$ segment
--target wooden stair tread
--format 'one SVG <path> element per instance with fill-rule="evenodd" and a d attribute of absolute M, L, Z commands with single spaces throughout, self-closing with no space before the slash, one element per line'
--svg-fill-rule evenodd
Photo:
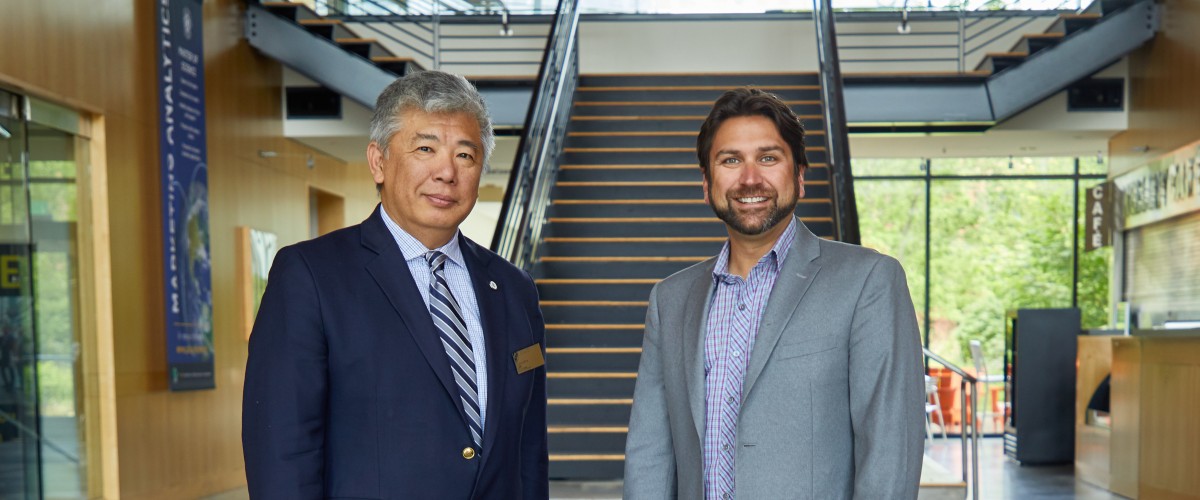
<path fill-rule="evenodd" d="M 542 262 L 700 262 L 711 258 L 711 256 L 606 256 L 594 257 L 590 256 L 582 257 L 558 257 L 549 256 L 538 259 Z"/>
<path fill-rule="evenodd" d="M 548 243 L 620 243 L 624 242 L 628 243 L 687 242 L 723 242 L 728 238 L 724 237 L 548 237 L 543 240 Z"/>
<path fill-rule="evenodd" d="M 547 427 L 547 432 L 552 434 L 559 433 L 628 433 L 628 426 L 565 426 L 551 425 Z"/>
<path fill-rule="evenodd" d="M 660 187 L 683 186 L 702 186 L 702 181 L 560 181 L 555 184 L 559 186 L 578 187 Z M 817 180 L 805 180 L 805 185 L 827 185 L 829 181 Z"/>
<path fill-rule="evenodd" d="M 712 77 L 735 76 L 784 76 L 788 75 L 803 76 L 817 76 L 818 72 L 806 72 L 785 71 L 781 72 L 691 72 L 625 73 L 596 73 L 582 74 L 579 78 L 600 77 L 631 77 L 652 76 L 659 77 L 663 76 L 672 77 Z"/>
<path fill-rule="evenodd" d="M 581 348 L 546 348 L 547 353 L 570 354 L 637 354 L 642 352 L 641 347 L 583 347 Z M 560 373 L 569 373 L 567 372 L 557 372 Z"/>
<path fill-rule="evenodd" d="M 554 199 L 551 204 L 572 205 L 654 205 L 677 204 L 707 204 L 702 198 L 697 198 L 693 199 L 599 199 L 595 200 L 583 199 Z M 802 204 L 822 204 L 831 203 L 831 200 L 827 198 L 802 198 L 797 201 Z"/>
<path fill-rule="evenodd" d="M 378 40 L 373 38 L 338 38 L 333 41 L 342 44 L 374 44 L 378 43 Z"/>
<path fill-rule="evenodd" d="M 560 462 L 567 461 L 623 461 L 625 458 L 624 454 L 555 454 L 553 453 L 548 455 L 550 461 L 556 461 Z"/>
<path fill-rule="evenodd" d="M 731 90 L 732 86 L 710 85 L 701 85 L 699 86 L 581 86 L 576 89 L 580 92 L 621 91 L 689 91 L 698 90 L 703 91 L 707 90 L 720 91 Z M 766 91 L 775 90 L 820 90 L 820 85 L 765 85 L 763 86 L 755 86 L 754 88 Z"/>
<path fill-rule="evenodd" d="M 667 137 L 697 137 L 699 132 L 685 131 L 615 131 L 613 132 L 568 132 L 567 137 Z M 824 130 L 806 130 L 804 135 L 824 135 Z"/>
<path fill-rule="evenodd" d="M 637 378 L 637 372 L 569 372 L 557 371 L 548 373 L 548 378 L 572 378 L 576 379 L 585 378 L 613 378 L 624 379 Z"/>
<path fill-rule="evenodd" d="M 593 301 L 581 300 L 543 300 L 538 303 L 544 307 L 644 307 L 648 306 L 648 301 L 609 301 L 597 300 Z"/>
<path fill-rule="evenodd" d="M 988 75 L 988 72 L 978 71 L 965 71 L 963 72 L 860 72 L 842 73 L 843 79 L 852 78 L 904 78 L 921 77 L 942 78 L 969 77 L 974 78 Z"/>
<path fill-rule="evenodd" d="M 649 284 L 655 284 L 662 280 L 654 279 L 631 279 L 613 278 L 609 279 L 593 278 L 568 279 L 554 278 L 546 278 L 544 279 L 536 279 L 535 284 L 543 285 L 598 284 L 620 284 L 624 285 Z"/>
<path fill-rule="evenodd" d="M 298 24 L 309 26 L 337 25 L 341 25 L 344 23 L 340 20 L 334 19 L 327 19 L 321 18 L 319 19 L 305 19 L 298 21 Z"/>
<path fill-rule="evenodd" d="M 560 170 L 655 170 L 678 169 L 699 169 L 698 164 L 571 164 L 560 166 Z M 825 163 L 810 163 L 808 168 L 826 168 L 829 166 Z"/>
<path fill-rule="evenodd" d="M 574 106 L 591 106 L 595 107 L 614 106 L 709 106 L 713 104 L 711 101 L 575 101 Z M 786 101 L 782 101 L 787 105 L 821 105 L 821 100 L 796 100 Z"/>
<path fill-rule="evenodd" d="M 704 115 L 665 115 L 661 116 L 641 115 L 601 116 L 578 116 L 572 115 L 570 120 L 587 121 L 651 121 L 655 120 L 672 121 L 678 121 L 691 120 L 702 121 L 708 117 Z M 816 120 L 823 119 L 823 115 L 799 115 L 800 120 L 811 119 Z"/>
<path fill-rule="evenodd" d="M 589 223 L 600 222 L 611 223 L 634 222 L 678 222 L 682 223 L 693 222 L 719 222 L 718 218 L 714 216 L 708 217 L 551 217 L 547 219 L 552 222 L 573 223 Z M 811 221 L 816 222 L 827 221 L 831 221 L 832 217 L 798 217 L 805 222 Z"/>

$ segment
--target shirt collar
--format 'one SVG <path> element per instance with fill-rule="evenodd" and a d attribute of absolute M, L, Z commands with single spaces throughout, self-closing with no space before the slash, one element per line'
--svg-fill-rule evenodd
<path fill-rule="evenodd" d="M 418 258 L 424 260 L 427 253 L 432 250 L 436 250 L 446 254 L 449 261 L 461 267 L 465 267 L 457 231 L 447 244 L 435 249 L 428 249 L 421 242 L 401 228 L 386 212 L 381 203 L 379 212 L 385 225 L 395 240 L 406 262 L 411 261 Z"/>
<path fill-rule="evenodd" d="M 773 272 L 777 273 L 781 268 L 795 238 L 796 230 L 796 220 L 793 216 L 771 250 L 761 257 L 755 267 L 765 265 Z M 713 273 L 714 281 L 720 281 L 731 276 L 728 271 L 730 244 L 728 239 L 723 246 L 714 267 Z"/>

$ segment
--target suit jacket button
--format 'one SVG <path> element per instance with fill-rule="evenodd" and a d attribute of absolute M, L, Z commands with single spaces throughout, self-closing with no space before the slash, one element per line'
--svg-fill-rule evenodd
<path fill-rule="evenodd" d="M 462 457 L 467 460 L 473 459 L 476 455 L 475 450 L 471 447 L 467 447 L 462 450 Z"/>

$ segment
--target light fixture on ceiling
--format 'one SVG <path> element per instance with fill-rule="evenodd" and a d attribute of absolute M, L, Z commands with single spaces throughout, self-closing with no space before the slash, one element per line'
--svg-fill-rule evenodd
<path fill-rule="evenodd" d="M 1096 157 L 1096 161 L 1097 165 L 1104 165 L 1104 155 L 1103 151 L 1098 151 Z"/>
<path fill-rule="evenodd" d="M 506 7 L 501 13 L 501 28 L 499 34 L 505 37 L 509 37 L 513 36 L 513 31 L 510 25 L 509 21 L 511 20 L 509 18 L 510 14 Z"/>
<path fill-rule="evenodd" d="M 911 27 L 908 20 L 908 16 L 909 12 L 907 8 L 907 0 L 905 0 L 903 7 L 902 13 L 901 20 L 899 24 L 896 29 L 898 33 L 903 35 L 911 33 Z"/>
<path fill-rule="evenodd" d="M 291 157 L 304 157 L 306 161 L 306 165 L 309 170 L 315 168 L 315 157 L 311 154 L 298 154 L 280 155 L 277 151 L 269 150 L 258 150 L 257 152 L 259 157 L 264 158 Z"/>
<path fill-rule="evenodd" d="M 1131 148 L 1131 151 L 1137 153 L 1145 153 L 1149 151 L 1151 149 L 1149 145 L 1138 145 L 1140 146 L 1135 146 Z"/>

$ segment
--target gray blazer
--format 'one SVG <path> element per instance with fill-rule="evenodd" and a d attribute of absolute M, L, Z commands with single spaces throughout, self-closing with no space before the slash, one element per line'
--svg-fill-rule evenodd
<path fill-rule="evenodd" d="M 895 259 L 861 247 L 818 239 L 797 220 L 796 237 L 768 300 L 745 375 L 743 397 L 737 430 L 736 493 L 739 499 L 916 499 L 923 455 L 925 397 L 921 347 L 915 315 L 903 270 Z M 702 499 L 705 407 L 703 339 L 713 284 L 714 257 L 665 279 L 652 290 L 626 448 L 624 493 L 626 499 Z"/>

